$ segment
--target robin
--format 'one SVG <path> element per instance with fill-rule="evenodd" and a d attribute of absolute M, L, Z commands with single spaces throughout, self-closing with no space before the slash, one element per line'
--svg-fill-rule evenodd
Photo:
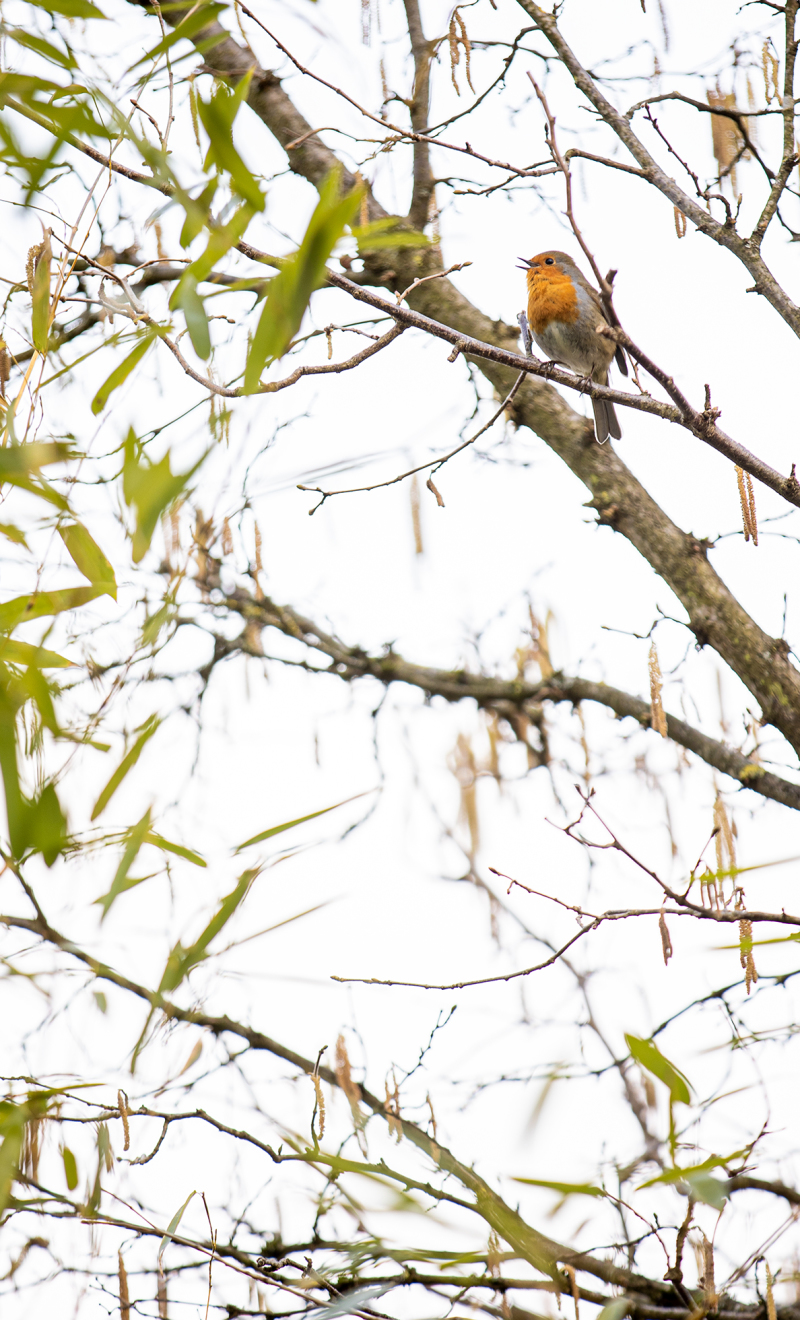
<path fill-rule="evenodd" d="M 627 366 L 623 352 L 613 341 L 597 333 L 597 325 L 606 325 L 617 319 L 604 307 L 600 295 L 589 283 L 568 254 L 560 251 L 546 251 L 530 259 L 521 258 L 526 272 L 528 295 L 527 320 L 535 342 L 551 361 L 565 366 L 579 375 L 603 385 L 608 384 L 608 368 L 615 355 L 618 366 L 627 376 Z M 621 438 L 621 429 L 613 404 L 605 400 L 592 399 L 597 441 L 603 444 L 610 434 L 615 439 Z"/>

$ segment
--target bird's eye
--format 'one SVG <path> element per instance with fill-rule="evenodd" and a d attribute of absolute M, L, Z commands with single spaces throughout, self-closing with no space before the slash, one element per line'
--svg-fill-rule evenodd
<path fill-rule="evenodd" d="M 549 265 L 554 264 L 554 259 L 549 257 L 545 259 L 545 264 Z"/>

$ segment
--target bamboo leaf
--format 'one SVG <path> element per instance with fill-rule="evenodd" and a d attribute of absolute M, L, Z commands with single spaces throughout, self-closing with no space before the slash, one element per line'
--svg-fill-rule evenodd
<path fill-rule="evenodd" d="M 91 403 L 91 410 L 94 415 L 99 414 L 105 406 L 112 392 L 122 385 L 145 355 L 156 337 L 152 331 L 148 331 L 142 337 L 129 354 L 117 365 L 97 391 Z"/>
<path fill-rule="evenodd" d="M 58 443 L 30 442 L 30 443 L 8 445 L 0 449 L 0 483 L 6 482 L 17 484 L 22 479 L 37 473 L 41 467 L 66 460 L 74 456 L 68 444 Z"/>
<path fill-rule="evenodd" d="M 256 844 L 305 822 L 320 816 L 367 795 L 367 793 L 375 790 L 368 790 L 364 793 L 359 793 L 330 806 L 278 825 L 273 826 L 238 845 L 234 850 L 234 854 L 238 854 L 246 848 Z"/>
<path fill-rule="evenodd" d="M 19 624 L 39 617 L 61 613 L 68 610 L 76 609 L 105 593 L 105 587 L 92 586 L 80 587 L 35 593 L 29 596 L 17 597 L 0 605 L 0 632 L 10 631 Z"/>
<path fill-rule="evenodd" d="M 252 74 L 248 72 L 233 90 L 225 84 L 221 84 L 208 103 L 198 97 L 198 112 L 209 139 L 209 150 L 206 160 L 206 168 L 213 163 L 230 175 L 232 185 L 236 193 L 256 212 L 264 209 L 264 196 L 255 178 L 233 145 L 232 129 L 235 118 L 248 93 Z"/>
<path fill-rule="evenodd" d="M 192 1191 L 170 1221 L 167 1229 L 160 1243 L 157 1261 L 159 1270 L 161 1269 L 164 1252 L 168 1243 L 172 1238 L 176 1232 L 182 1217 L 185 1211 L 196 1192 Z"/>
<path fill-rule="evenodd" d="M 101 590 L 101 594 L 109 594 L 115 601 L 117 594 L 117 584 L 112 566 L 83 524 L 77 522 L 60 526 L 58 530 L 70 555 L 80 572 Z"/>
<path fill-rule="evenodd" d="M 188 861 L 194 865 L 203 868 L 207 868 L 207 863 L 201 855 L 190 849 L 175 843 L 150 830 L 144 841 L 162 850 L 176 855 Z"/>
<path fill-rule="evenodd" d="M 45 238 L 42 250 L 36 262 L 32 284 L 32 337 L 35 348 L 42 354 L 46 354 L 48 345 L 50 312 L 50 280 L 51 252 L 49 232 Z"/>
<path fill-rule="evenodd" d="M 326 264 L 336 244 L 356 210 L 363 194 L 363 188 L 356 188 L 343 197 L 340 193 L 341 169 L 332 170 L 320 188 L 320 197 L 300 247 L 270 282 L 261 315 L 249 350 L 244 376 L 245 393 L 258 390 L 261 375 L 267 362 L 281 358 L 299 328 L 312 294 L 324 282 Z"/>
<path fill-rule="evenodd" d="M 660 1051 L 652 1040 L 646 1040 L 626 1033 L 625 1039 L 631 1054 L 641 1066 L 654 1075 L 668 1087 L 672 1101 L 678 1101 L 687 1105 L 691 1103 L 690 1086 L 686 1078 Z"/>
<path fill-rule="evenodd" d="M 258 870 L 248 869 L 242 875 L 233 891 L 222 899 L 217 911 L 194 943 L 186 948 L 179 941 L 174 947 L 169 956 L 159 987 L 160 994 L 173 992 L 179 986 L 192 969 L 206 958 L 208 946 L 236 912 L 248 893 L 254 880 L 258 874 Z"/>
<path fill-rule="evenodd" d="M 38 0 L 31 0 L 35 7 L 40 8 L 48 14 L 55 13 L 71 18 L 84 19 L 106 19 L 102 11 L 89 0 L 48 0 L 44 3 L 38 3 Z"/>
<path fill-rule="evenodd" d="M 192 7 L 185 18 L 169 33 L 136 62 L 132 67 L 136 69 L 140 64 L 157 59 L 168 52 L 178 42 L 183 39 L 190 40 L 205 27 L 214 22 L 227 6 L 217 3 L 205 4 L 201 3 L 196 7 Z M 67 0 L 69 4 L 75 0 Z M 58 1 L 63 4 L 64 0 Z"/>
<path fill-rule="evenodd" d="M 187 473 L 172 475 L 169 452 L 156 464 L 141 460 L 143 456 L 133 431 L 129 431 L 125 444 L 123 468 L 123 495 L 126 503 L 136 508 L 136 526 L 133 536 L 133 558 L 135 563 L 140 562 L 149 547 L 156 526 L 161 516 L 175 501 L 204 460 L 205 453 Z"/>
<path fill-rule="evenodd" d="M 111 907 L 119 895 L 132 886 L 127 882 L 130 869 L 142 845 L 146 841 L 150 828 L 150 810 L 148 809 L 140 821 L 127 832 L 125 848 L 108 892 L 93 901 L 102 907 L 101 924 L 105 919 Z"/>
<path fill-rule="evenodd" d="M 67 1186 L 69 1191 L 74 1191 L 78 1184 L 78 1178 L 77 1163 L 73 1153 L 68 1147 L 62 1146 L 61 1152 Z"/>
<path fill-rule="evenodd" d="M 156 717 L 151 715 L 142 727 L 137 738 L 116 769 L 101 792 L 91 814 L 91 820 L 94 821 L 102 812 L 129 772 L 137 762 L 146 744 L 159 728 L 160 720 Z"/>
<path fill-rule="evenodd" d="M 60 668 L 73 666 L 73 662 L 66 658 L 52 651 L 24 642 L 9 638 L 0 638 L 0 661 L 15 664 L 22 664 L 39 668 Z"/>
<path fill-rule="evenodd" d="M 605 1192 L 602 1188 L 589 1184 L 568 1183 L 515 1176 L 514 1181 L 523 1184 L 537 1186 L 559 1192 L 564 1197 L 575 1195 L 585 1195 L 600 1198 L 605 1197 Z"/>

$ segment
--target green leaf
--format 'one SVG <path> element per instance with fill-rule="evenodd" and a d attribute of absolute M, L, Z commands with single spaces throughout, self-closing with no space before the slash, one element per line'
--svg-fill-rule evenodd
<path fill-rule="evenodd" d="M 67 70 L 74 70 L 77 66 L 77 62 L 69 51 L 65 52 L 37 35 L 25 32 L 19 28 L 7 29 L 7 35 L 18 45 L 34 51 L 49 62 L 54 63 Z"/>
<path fill-rule="evenodd" d="M 160 720 L 155 716 L 150 716 L 141 728 L 138 736 L 103 789 L 96 802 L 91 815 L 92 822 L 100 815 L 126 776 L 137 762 L 146 744 L 159 728 Z"/>
<path fill-rule="evenodd" d="M 601 1198 L 605 1196 L 605 1192 L 602 1188 L 589 1184 L 568 1183 L 515 1176 L 514 1181 L 523 1184 L 537 1186 L 556 1191 L 565 1197 L 572 1195 L 584 1195 Z"/>
<path fill-rule="evenodd" d="M 51 443 L 34 442 L 22 444 L 14 444 L 0 448 L 0 483 L 8 482 L 12 484 L 18 484 L 20 480 L 38 472 L 41 467 L 58 462 L 62 462 L 73 456 L 70 446 L 60 443 Z"/>
<path fill-rule="evenodd" d="M 208 945 L 224 927 L 234 914 L 247 895 L 254 880 L 259 873 L 258 869 L 248 869 L 241 876 L 234 890 L 222 899 L 218 910 L 194 943 L 186 948 L 179 941 L 170 953 L 159 987 L 159 994 L 174 992 L 195 966 L 206 959 Z"/>
<path fill-rule="evenodd" d="M 149 808 L 140 821 L 125 834 L 126 845 L 108 892 L 93 901 L 102 907 L 101 925 L 117 897 L 132 885 L 127 882 L 130 869 L 148 835 L 150 828 L 150 812 Z"/>
<path fill-rule="evenodd" d="M 91 410 L 94 415 L 99 414 L 105 406 L 112 392 L 122 385 L 149 349 L 156 337 L 153 331 L 147 330 L 129 354 L 114 369 L 98 390 L 91 404 Z"/>
<path fill-rule="evenodd" d="M 17 1105 L 9 1101 L 0 1102 L 0 1132 L 4 1133 L 3 1141 L 0 1147 L 0 1215 L 6 1209 L 10 1198 L 11 1185 L 18 1172 L 20 1155 L 22 1148 L 25 1124 L 28 1115 L 27 1106 Z"/>
<path fill-rule="evenodd" d="M 80 572 L 91 582 L 100 589 L 100 594 L 108 594 L 116 601 L 117 586 L 113 568 L 86 528 L 80 523 L 76 522 L 60 526 L 58 530 L 70 555 Z"/>
<path fill-rule="evenodd" d="M 8 638 L 0 638 L 0 661 L 15 664 L 22 664 L 39 668 L 60 668 L 73 666 L 73 662 L 55 652 L 24 642 Z"/>
<path fill-rule="evenodd" d="M 209 220 L 209 211 L 220 180 L 215 174 L 207 183 L 197 198 L 192 198 L 190 194 L 180 191 L 177 195 L 186 213 L 186 219 L 179 240 L 183 248 L 188 248 Z"/>
<path fill-rule="evenodd" d="M 163 604 L 153 614 L 146 617 L 141 631 L 141 646 L 146 647 L 155 646 L 162 629 L 175 617 L 177 612 L 174 601 L 169 600 Z"/>
<path fill-rule="evenodd" d="M 194 851 L 166 839 L 152 831 L 146 835 L 145 841 L 162 850 L 176 855 L 201 868 L 207 868 L 207 863 L 201 855 Z"/>
<path fill-rule="evenodd" d="M 364 793 L 360 793 L 333 805 L 269 828 L 238 845 L 234 850 L 235 855 L 248 847 L 264 841 L 295 826 L 322 815 L 350 802 L 357 800 L 373 790 L 368 790 Z"/>
<path fill-rule="evenodd" d="M 0 533 L 16 544 L 21 544 L 27 549 L 28 547 L 25 535 L 21 529 L 15 525 L 11 524 L 0 523 Z"/>
<path fill-rule="evenodd" d="M 43 249 L 36 262 L 32 284 L 32 337 L 35 348 L 42 354 L 46 354 L 48 345 L 50 312 L 50 276 L 51 254 L 49 235 L 45 238 Z"/>
<path fill-rule="evenodd" d="M 684 1168 L 673 1167 L 664 1171 L 656 1177 L 640 1185 L 640 1190 L 658 1184 L 686 1184 L 693 1199 L 698 1200 L 718 1210 L 722 1209 L 729 1195 L 727 1181 L 714 1177 L 711 1171 L 718 1168 L 726 1169 L 731 1163 L 750 1155 L 750 1148 L 744 1148 L 733 1151 L 725 1157 L 711 1156 L 700 1164 Z"/>
<path fill-rule="evenodd" d="M 68 1147 L 62 1146 L 61 1152 L 67 1186 L 69 1191 L 74 1191 L 78 1184 L 78 1175 L 76 1159 L 72 1151 Z"/>
<path fill-rule="evenodd" d="M 188 1205 L 196 1192 L 193 1190 L 171 1220 L 160 1244 L 157 1261 L 159 1270 L 161 1270 L 162 1261 L 164 1252 L 168 1243 L 174 1235 L 178 1227 L 182 1217 Z"/>
<path fill-rule="evenodd" d="M 0 605 L 0 632 L 10 631 L 19 624 L 39 617 L 56 614 L 69 610 L 76 609 L 105 593 L 105 589 L 92 585 L 85 587 L 80 587 L 35 593 L 29 596 L 17 597 Z"/>
<path fill-rule="evenodd" d="M 51 868 L 57 858 L 64 850 L 68 841 L 67 822 L 54 786 L 51 782 L 43 788 L 39 797 L 27 803 L 27 836 L 25 849 L 41 853 L 47 866 Z"/>
<path fill-rule="evenodd" d="M 85 19 L 105 19 L 106 15 L 89 0 L 47 0 L 43 3 L 38 3 L 38 0 L 30 0 L 34 5 L 49 14 L 54 13 L 72 18 Z"/>
<path fill-rule="evenodd" d="M 56 716 L 50 687 L 40 668 L 30 664 L 21 677 L 20 684 L 21 688 L 26 691 L 38 707 L 42 723 L 47 728 L 57 737 L 61 732 Z"/>
<path fill-rule="evenodd" d="M 234 120 L 249 91 L 252 71 L 248 71 L 233 90 L 226 83 L 220 83 L 217 90 L 207 103 L 198 97 L 198 111 L 210 143 L 205 165 L 207 170 L 212 163 L 229 174 L 234 191 L 256 211 L 264 209 L 264 196 L 256 180 L 233 145 L 232 131 Z"/>
<path fill-rule="evenodd" d="M 210 356 L 211 346 L 208 320 L 203 300 L 197 290 L 197 282 L 193 277 L 184 275 L 170 300 L 170 305 L 179 308 L 183 311 L 192 346 L 198 357 L 205 360 Z"/>
<path fill-rule="evenodd" d="M 326 265 L 333 249 L 356 210 L 363 194 L 363 188 L 358 187 L 343 197 L 340 193 L 341 169 L 332 170 L 320 188 L 320 197 L 300 247 L 270 282 L 267 295 L 248 355 L 244 376 L 244 390 L 249 393 L 257 390 L 266 362 L 282 357 L 299 328 L 312 294 L 324 282 Z"/>
<path fill-rule="evenodd" d="M 431 246 L 431 240 L 423 233 L 405 228 L 395 228 L 403 223 L 399 217 L 387 216 L 371 222 L 364 226 L 351 226 L 351 232 L 356 240 L 359 254 L 393 248 L 422 247 Z"/>
<path fill-rule="evenodd" d="M 244 205 L 239 207 L 225 226 L 215 225 L 211 230 L 206 248 L 185 270 L 174 290 L 169 302 L 170 310 L 182 309 L 195 352 L 204 359 L 209 356 L 211 349 L 207 316 L 203 300 L 198 291 L 198 284 L 206 279 L 214 267 L 240 239 L 246 230 L 254 212 L 252 206 Z M 189 211 L 184 232 L 189 224 Z M 187 205 L 192 205 L 191 200 L 187 198 Z"/>
<path fill-rule="evenodd" d="M 625 1039 L 631 1054 L 641 1066 L 660 1080 L 669 1088 L 671 1101 L 678 1101 L 687 1105 L 691 1103 L 690 1086 L 686 1078 L 660 1051 L 652 1040 L 647 1040 L 625 1033 Z"/>
<path fill-rule="evenodd" d="M 127 504 L 136 508 L 137 522 L 133 537 L 133 558 L 135 563 L 140 562 L 148 549 L 159 518 L 175 501 L 185 488 L 188 482 L 204 461 L 206 454 L 186 473 L 172 475 L 169 452 L 156 464 L 140 461 L 141 447 L 131 429 L 125 443 L 123 469 L 123 494 Z"/>
<path fill-rule="evenodd" d="M 142 63 L 156 59 L 165 54 L 178 42 L 183 39 L 189 40 L 204 28 L 216 20 L 227 6 L 219 3 L 201 4 L 196 7 L 192 7 L 185 18 L 169 33 L 136 62 L 132 67 L 135 68 Z"/>

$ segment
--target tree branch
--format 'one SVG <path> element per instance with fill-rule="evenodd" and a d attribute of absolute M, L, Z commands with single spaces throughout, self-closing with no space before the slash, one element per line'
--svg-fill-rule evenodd
<path fill-rule="evenodd" d="M 393 651 L 381 656 L 370 656 L 358 646 L 348 646 L 290 607 L 278 605 L 269 598 L 258 600 L 240 590 L 226 597 L 224 608 L 261 627 L 272 627 L 331 659 L 331 668 L 323 671 L 347 681 L 369 676 L 388 686 L 397 681 L 453 703 L 467 698 L 475 700 L 479 707 L 496 711 L 503 718 L 512 720 L 521 713 L 539 717 L 536 708 L 544 702 L 576 704 L 586 700 L 605 706 L 621 718 L 632 717 L 643 727 L 651 725 L 651 703 L 603 683 L 557 673 L 535 684 L 518 679 L 506 680 L 460 670 L 447 671 L 414 664 Z M 671 714 L 667 716 L 668 736 L 717 770 L 735 779 L 741 786 L 800 811 L 800 785 L 780 778 L 737 750 L 711 738 Z M 253 654 L 245 633 L 237 639 L 220 639 L 226 653 L 238 650 Z"/>
<path fill-rule="evenodd" d="M 550 43 L 571 76 L 575 85 L 586 97 L 626 147 L 644 171 L 650 183 L 665 195 L 699 230 L 730 251 L 739 259 L 755 280 L 754 290 L 764 296 L 795 334 L 800 336 L 800 307 L 790 299 L 761 258 L 759 244 L 741 237 L 731 223 L 719 223 L 697 202 L 688 195 L 658 164 L 633 131 L 629 120 L 615 109 L 599 89 L 561 34 L 554 16 L 532 0 L 517 1 Z M 791 0 L 792 11 L 796 11 L 796 0 Z"/>

